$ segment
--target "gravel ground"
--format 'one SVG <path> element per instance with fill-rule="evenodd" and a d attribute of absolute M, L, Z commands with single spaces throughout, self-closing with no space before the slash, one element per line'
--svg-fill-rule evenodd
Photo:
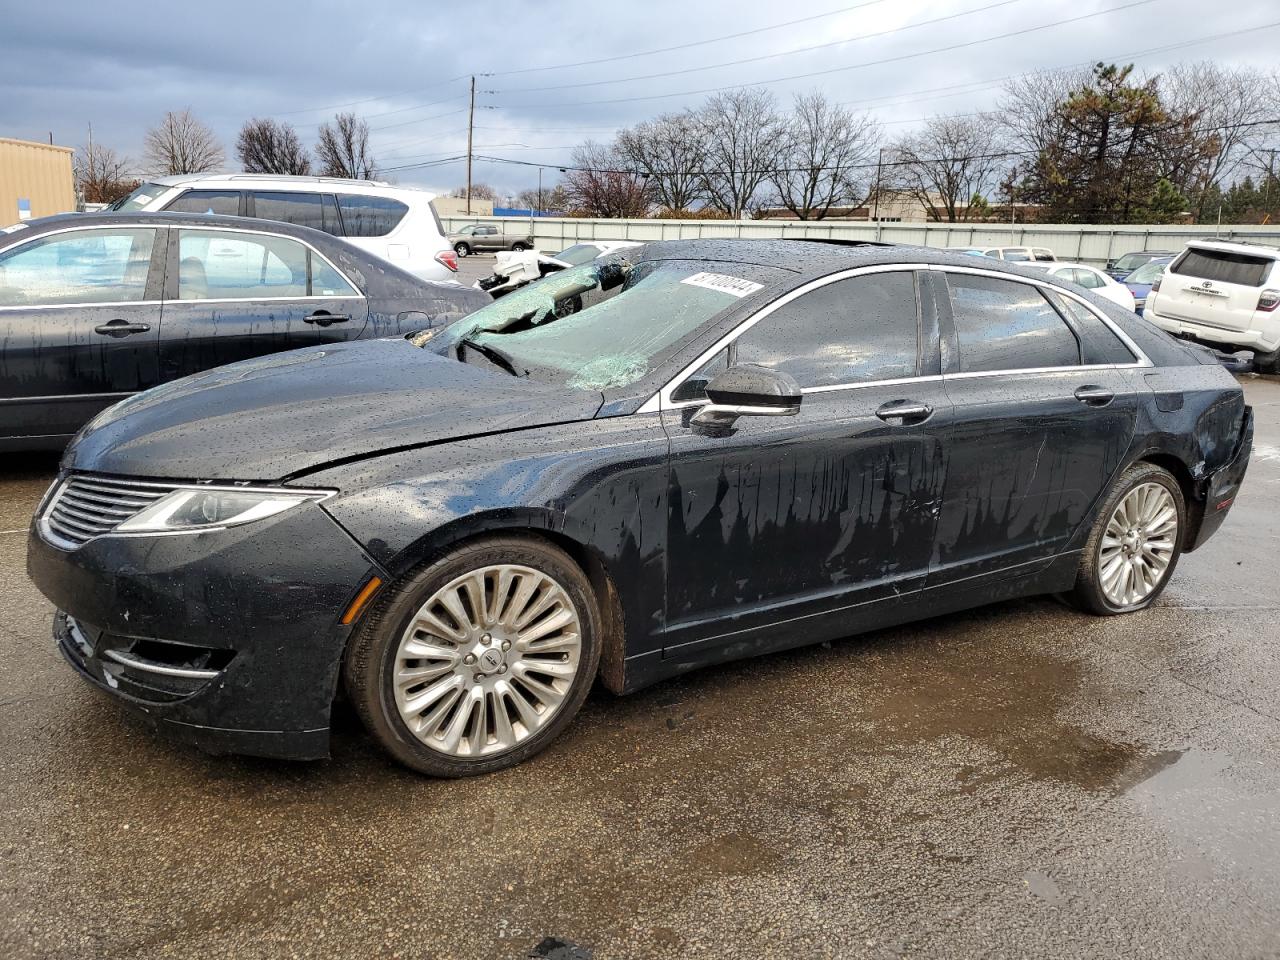
<path fill-rule="evenodd" d="M 1247 483 L 1223 531 L 1184 562 L 1157 608 L 1109 620 L 1083 616 L 1048 598 L 1010 603 L 699 673 L 622 699 L 597 691 L 562 740 L 535 760 L 506 773 L 459 782 L 423 780 L 385 760 L 348 713 L 339 712 L 332 760 L 307 765 L 207 756 L 160 741 L 71 674 L 49 642 L 50 607 L 24 577 L 25 525 L 54 468 L 53 458 L 6 457 L 0 480 L 0 957 L 194 957 L 616 958 L 929 957 L 1280 957 L 1280 597 L 1275 584 L 1280 528 L 1280 382 L 1246 378 L 1258 419 L 1257 450 Z M 480 257 L 463 261 L 467 275 L 492 268 Z"/>

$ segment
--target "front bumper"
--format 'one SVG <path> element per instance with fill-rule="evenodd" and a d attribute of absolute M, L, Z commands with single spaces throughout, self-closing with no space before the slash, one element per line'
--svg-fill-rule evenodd
<path fill-rule="evenodd" d="M 308 503 L 266 520 L 220 531 L 167 536 L 101 536 L 69 551 L 44 541 L 33 526 L 28 545 L 28 574 L 58 609 L 52 632 L 62 654 L 82 676 L 167 733 L 211 752 L 305 759 L 327 756 L 329 717 L 342 655 L 351 628 L 340 623 L 344 610 L 371 575 L 384 575 L 353 539 L 316 504 Z"/>

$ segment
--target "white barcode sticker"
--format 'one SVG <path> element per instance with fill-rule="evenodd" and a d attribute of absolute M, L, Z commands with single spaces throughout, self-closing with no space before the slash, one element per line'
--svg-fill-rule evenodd
<path fill-rule="evenodd" d="M 745 297 L 761 289 L 762 284 L 731 276 L 706 272 L 701 272 L 685 278 L 680 282 L 687 284 L 717 291 L 738 298 Z"/>

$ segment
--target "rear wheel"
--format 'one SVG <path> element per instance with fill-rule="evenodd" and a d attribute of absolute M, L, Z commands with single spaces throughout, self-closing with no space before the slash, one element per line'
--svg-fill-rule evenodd
<path fill-rule="evenodd" d="M 528 249 L 528 245 L 521 242 L 517 242 L 512 245 L 512 250 L 516 252 L 520 252 L 524 251 Z"/>
<path fill-rule="evenodd" d="M 460 257 L 468 257 L 471 253 L 471 249 L 470 245 L 464 242 L 461 242 L 454 245 L 455 253 Z"/>
<path fill-rule="evenodd" d="M 1254 368 L 1257 372 L 1267 374 L 1280 374 L 1280 349 L 1267 353 L 1255 353 L 1254 360 Z"/>
<path fill-rule="evenodd" d="M 1151 605 L 1167 585 L 1180 557 L 1186 520 L 1185 501 L 1177 481 L 1167 470 L 1150 463 L 1137 463 L 1123 473 L 1108 496 L 1086 544 L 1072 595 L 1075 604 L 1095 614 L 1108 615 L 1138 611 Z"/>
<path fill-rule="evenodd" d="M 457 777 L 496 771 L 520 762 L 545 748 L 572 720 L 588 693 L 599 662 L 598 612 L 589 582 L 578 566 L 559 549 L 536 539 L 507 537 L 480 541 L 458 549 L 415 573 L 373 611 L 352 640 L 344 664 L 344 681 L 350 697 L 367 728 L 386 750 L 410 768 L 434 776 Z"/>

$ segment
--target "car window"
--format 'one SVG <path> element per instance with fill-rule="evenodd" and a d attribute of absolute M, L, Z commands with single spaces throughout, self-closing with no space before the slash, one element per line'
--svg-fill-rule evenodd
<path fill-rule="evenodd" d="M 142 184 L 127 196 L 110 205 L 109 209 L 114 212 L 133 212 L 145 210 L 148 205 L 170 190 L 170 187 L 150 182 Z"/>
<path fill-rule="evenodd" d="M 1152 284 L 1164 271 L 1168 264 L 1155 261 L 1149 261 L 1131 272 L 1124 278 L 1126 283 L 1145 284 Z"/>
<path fill-rule="evenodd" d="M 765 265 L 672 260 L 633 263 L 616 254 L 554 273 L 486 306 L 444 330 L 425 345 L 441 354 L 471 362 L 477 354 L 491 348 L 509 357 L 520 374 L 573 389 L 595 392 L 632 385 L 660 367 L 679 347 L 719 315 L 782 275 L 782 271 Z M 592 302 L 598 292 L 616 291 L 609 298 Z"/>
<path fill-rule="evenodd" d="M 311 276 L 311 295 L 330 297 L 337 296 L 354 296 L 359 294 L 326 260 L 312 252 L 309 257 Z"/>
<path fill-rule="evenodd" d="M 1031 260 L 1031 257 L 1027 251 L 1016 249 L 1005 249 L 1003 252 L 1003 259 L 1007 261 L 1016 262 L 1026 262 Z"/>
<path fill-rule="evenodd" d="M 788 373 L 796 378 L 801 387 L 818 387 L 915 376 L 918 350 L 917 304 L 914 274 L 904 271 L 852 277 L 824 285 L 776 309 L 736 339 L 731 349 L 733 363 L 757 364 Z"/>
<path fill-rule="evenodd" d="M 1109 326 L 1092 311 L 1076 300 L 1053 293 L 1049 294 L 1054 304 L 1070 316 L 1081 334 L 1082 361 L 1087 364 L 1103 364 L 1110 363 L 1127 364 L 1135 362 L 1136 358 Z"/>
<path fill-rule="evenodd" d="M 1079 345 L 1074 335 L 1036 286 L 1001 279 L 961 274 L 947 274 L 957 335 L 961 372 L 995 371 L 1076 365 L 1080 363 Z"/>
<path fill-rule="evenodd" d="M 1097 289 L 1105 286 L 1103 279 L 1096 273 L 1090 270 L 1082 268 L 1075 269 L 1076 281 L 1079 285 L 1088 289 Z"/>
<path fill-rule="evenodd" d="M 1148 255 L 1140 253 L 1131 253 L 1121 256 L 1115 263 L 1114 268 L 1118 270 L 1134 270 L 1151 258 Z"/>
<path fill-rule="evenodd" d="M 293 239 L 277 236 L 206 230 L 180 230 L 178 297 L 183 300 L 208 299 L 253 299 L 307 296 L 307 247 Z"/>
<path fill-rule="evenodd" d="M 576 244 L 553 255 L 553 258 L 575 266 L 588 262 L 600 254 L 599 248 L 589 244 Z"/>
<path fill-rule="evenodd" d="M 319 193 L 254 191 L 251 195 L 254 201 L 254 216 L 258 218 L 301 225 L 336 235 L 341 234 L 332 202 L 326 205 L 326 195 Z"/>
<path fill-rule="evenodd" d="M 341 213 L 345 235 L 349 237 L 381 237 L 392 232 L 408 212 L 408 206 L 399 201 L 389 198 L 365 195 L 339 194 L 337 200 Z"/>
<path fill-rule="evenodd" d="M 41 238 L 0 254 L 0 306 L 30 306 L 72 304 L 137 302 L 144 299 L 155 234 L 149 227 L 105 230 L 87 230 Z"/>
<path fill-rule="evenodd" d="M 1226 251 L 1188 248 L 1169 268 L 1172 273 L 1203 279 L 1255 287 L 1259 287 L 1264 284 L 1274 262 L 1271 258 Z"/>
<path fill-rule="evenodd" d="M 1035 260 L 1045 262 L 1053 262 L 1055 258 L 1054 254 L 1049 250 L 1045 248 L 1035 248 L 1033 252 Z"/>
<path fill-rule="evenodd" d="M 165 207 L 165 211 L 235 216 L 239 214 L 239 191 L 229 190 L 193 190 L 182 194 Z"/>

